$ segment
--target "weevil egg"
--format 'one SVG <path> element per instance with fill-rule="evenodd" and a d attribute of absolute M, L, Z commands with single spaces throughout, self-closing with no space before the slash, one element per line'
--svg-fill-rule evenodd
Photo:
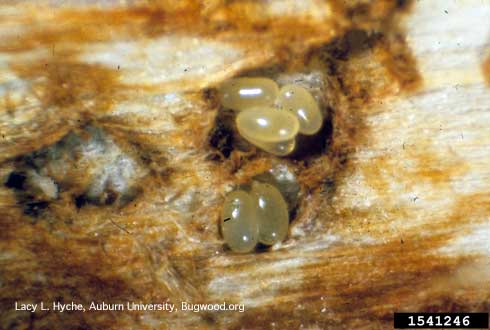
<path fill-rule="evenodd" d="M 323 117 L 317 103 L 311 94 L 304 88 L 297 85 L 290 84 L 282 87 L 279 92 L 277 103 L 280 108 L 287 110 L 296 115 L 300 124 L 299 132 L 306 135 L 313 135 L 319 131 L 323 122 Z"/>
<path fill-rule="evenodd" d="M 252 180 L 270 184 L 277 188 L 281 194 L 284 198 L 288 206 L 290 212 L 295 209 L 298 203 L 300 190 L 300 186 L 298 182 L 295 174 L 291 167 L 282 163 L 278 163 L 267 171 L 253 177 Z"/>
<path fill-rule="evenodd" d="M 241 190 L 237 190 L 232 192 L 226 196 L 221 217 L 221 223 L 222 233 L 225 241 L 232 250 L 236 252 L 240 252 L 244 253 L 253 250 L 258 241 L 258 221 L 257 221 L 255 204 L 251 195 L 246 192 Z"/>
<path fill-rule="evenodd" d="M 251 140 L 261 143 L 267 143 L 282 142 L 294 139 L 299 130 L 299 123 L 297 118 L 289 112 L 280 110 L 270 107 L 256 107 L 241 112 L 237 115 L 236 120 L 237 128 L 241 136 L 250 141 Z"/>
<path fill-rule="evenodd" d="M 259 228 L 259 242 L 269 245 L 272 245 L 285 239 L 287 235 L 289 224 L 289 220 L 288 207 L 281 193 L 272 185 L 255 181 L 252 184 L 252 188 L 251 192 L 254 197 L 257 209 L 257 216 Z"/>
<path fill-rule="evenodd" d="M 278 94 L 278 86 L 273 80 L 266 78 L 236 78 L 234 79 L 230 79 L 220 86 L 219 91 L 220 99 L 221 103 L 224 107 L 239 111 L 242 110 L 257 106 L 269 106 L 274 104 Z"/>

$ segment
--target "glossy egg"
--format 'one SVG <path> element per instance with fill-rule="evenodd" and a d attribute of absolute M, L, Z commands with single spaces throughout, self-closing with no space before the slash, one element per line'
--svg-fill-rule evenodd
<path fill-rule="evenodd" d="M 253 196 L 255 204 L 259 228 L 259 242 L 268 245 L 272 245 L 285 239 L 288 233 L 289 221 L 289 214 L 287 204 L 279 190 L 270 184 L 253 181 L 252 186 L 251 193 Z"/>
<path fill-rule="evenodd" d="M 254 249 L 258 241 L 258 222 L 254 200 L 250 194 L 242 190 L 236 190 L 227 195 L 224 203 L 221 218 L 221 227 L 223 236 L 226 243 L 233 251 L 243 253 L 249 252 Z"/>
<path fill-rule="evenodd" d="M 323 116 L 317 103 L 311 94 L 304 88 L 298 85 L 289 84 L 282 87 L 279 92 L 277 100 L 277 104 L 280 108 L 288 111 L 295 115 L 298 119 L 300 124 L 299 132 L 306 135 L 312 135 L 318 132 L 322 126 L 323 122 Z"/>
<path fill-rule="evenodd" d="M 241 112 L 237 115 L 236 120 L 237 128 L 241 136 L 250 141 L 256 141 L 262 143 L 284 142 L 295 138 L 299 130 L 299 122 L 297 118 L 289 112 L 280 110 L 270 107 L 256 107 Z"/>
<path fill-rule="evenodd" d="M 222 84 L 219 89 L 219 93 L 220 101 L 223 107 L 239 111 L 258 106 L 272 106 L 277 98 L 278 92 L 278 85 L 273 80 L 266 78 L 235 78 L 227 81 Z"/>
<path fill-rule="evenodd" d="M 299 199 L 300 187 L 293 169 L 289 166 L 283 163 L 278 163 L 267 171 L 253 177 L 252 180 L 270 184 L 277 188 L 280 192 L 284 198 L 288 206 L 290 213 L 297 206 Z"/>

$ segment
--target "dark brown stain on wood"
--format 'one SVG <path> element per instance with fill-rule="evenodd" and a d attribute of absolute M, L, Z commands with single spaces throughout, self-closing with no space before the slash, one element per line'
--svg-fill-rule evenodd
<path fill-rule="evenodd" d="M 488 55 L 482 62 L 482 63 L 481 67 L 483 76 L 487 85 L 490 86 L 490 55 Z"/>
<path fill-rule="evenodd" d="M 12 235 L 10 242 L 16 245 L 16 250 L 25 252 L 24 262 L 30 260 L 31 268 L 26 272 L 2 271 L 2 279 L 4 286 L 0 303 L 4 312 L 11 311 L 15 303 L 19 298 L 34 302 L 44 301 L 47 306 L 56 301 L 68 303 L 72 301 L 83 303 L 87 309 L 92 301 L 102 302 L 125 303 L 128 299 L 133 301 L 158 299 L 164 301 L 167 293 L 162 288 L 157 292 L 152 290 L 151 279 L 148 283 L 149 271 L 147 257 L 141 251 L 133 251 L 134 247 L 128 243 L 129 236 L 122 234 L 121 236 L 105 235 L 90 238 L 81 236 L 68 239 L 56 237 L 42 225 L 28 226 L 17 223 L 10 234 Z M 89 328 L 109 328 L 118 322 L 119 316 L 115 313 L 71 313 L 67 315 L 51 312 L 36 313 L 37 323 L 49 322 L 52 326 L 89 324 Z M 132 281 L 125 277 L 114 274 L 111 270 L 123 267 L 127 263 L 139 266 L 139 281 Z M 134 312 L 129 317 L 135 321 L 141 312 Z M 30 251 L 35 252 L 35 261 L 30 259 Z M 19 237 L 30 237 L 30 239 L 20 241 Z M 32 276 L 42 278 L 36 282 Z M 8 290 L 8 288 L 18 288 L 15 290 Z M 22 315 L 28 318 L 28 313 Z"/>
<path fill-rule="evenodd" d="M 118 74 L 113 70 L 96 65 L 84 64 L 70 59 L 70 53 L 49 57 L 39 63 L 34 63 L 20 64 L 12 63 L 11 66 L 19 77 L 33 82 L 32 90 L 35 95 L 37 95 L 44 108 L 56 107 L 63 110 L 77 109 L 78 112 L 103 112 L 108 110 L 117 99 L 117 93 L 122 87 L 118 82 Z"/>
<path fill-rule="evenodd" d="M 413 92 L 421 87 L 422 79 L 421 75 L 418 73 L 415 59 L 406 43 L 405 37 L 402 31 L 398 31 L 395 26 L 391 32 L 391 33 L 383 36 L 378 49 L 377 47 L 377 56 L 379 56 L 381 62 L 386 68 L 388 73 L 393 79 L 398 80 L 401 90 L 407 92 Z"/>
<path fill-rule="evenodd" d="M 53 14 L 44 18 L 41 11 L 40 16 L 45 20 L 43 26 L 39 28 L 34 24 L 26 31 L 6 39 L 0 47 L 1 52 L 21 52 L 45 47 L 55 52 L 59 46 L 71 43 L 78 45 L 69 49 L 82 49 L 83 45 L 97 42 L 125 40 L 133 38 L 145 37 L 154 38 L 165 34 L 191 31 L 193 35 L 198 35 L 237 44 L 246 44 L 254 40 L 258 43 L 268 41 L 261 46 L 280 52 L 282 49 L 301 47 L 305 38 L 317 36 L 320 42 L 326 38 L 320 35 L 341 34 L 349 29 L 382 30 L 394 16 L 409 9 L 413 1 L 404 1 L 402 5 L 390 0 L 376 0 L 368 4 L 360 4 L 356 2 L 334 1 L 328 2 L 327 8 L 331 8 L 332 13 L 331 18 L 326 19 L 324 24 L 317 24 L 307 18 L 270 17 L 266 13 L 265 4 L 257 1 L 230 2 L 219 3 L 209 7 L 205 1 L 189 0 L 177 2 L 158 1 L 148 5 L 128 8 L 102 9 L 60 9 Z"/>
<path fill-rule="evenodd" d="M 60 10 L 52 17 L 46 18 L 45 26 L 38 28 L 34 26 L 29 30 L 4 41 L 0 47 L 2 52 L 18 52 L 30 50 L 45 46 L 55 52 L 58 46 L 68 43 L 75 43 L 80 45 L 108 41 L 126 40 L 130 38 L 148 37 L 153 38 L 171 33 L 187 32 L 191 31 L 193 35 L 208 37 L 217 40 L 224 40 L 231 43 L 244 44 L 253 40 L 268 40 L 271 49 L 293 42 L 299 44 L 304 37 L 330 32 L 331 26 L 314 25 L 307 20 L 299 21 L 295 19 L 278 17 L 271 18 L 263 16 L 261 8 L 249 2 L 221 6 L 209 11 L 204 10 L 199 0 L 180 1 L 178 5 L 165 3 L 129 8 L 119 8 L 111 10 L 94 9 L 84 10 Z M 257 31 L 258 26 L 262 27 L 261 31 Z M 63 24 L 57 24 L 61 20 Z"/>

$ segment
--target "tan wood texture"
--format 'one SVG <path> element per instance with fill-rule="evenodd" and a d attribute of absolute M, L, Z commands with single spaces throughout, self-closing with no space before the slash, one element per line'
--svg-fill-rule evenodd
<path fill-rule="evenodd" d="M 366 0 L 176 1 L 145 2 L 87 1 L 5 1 L 0 3 L 0 174 L 5 183 L 0 189 L 0 328 L 16 329 L 392 329 L 393 311 L 489 311 L 490 305 L 490 0 L 431 0 L 409 1 Z M 300 149 L 293 157 L 279 158 L 253 148 L 230 131 L 229 121 L 219 108 L 215 87 L 230 77 L 253 75 L 271 77 L 282 85 L 298 80 L 309 87 L 329 120 L 316 140 L 299 141 Z M 236 255 L 225 247 L 219 229 L 219 216 L 226 193 L 270 169 L 287 168 L 301 187 L 286 240 L 268 250 Z M 245 312 L 139 311 L 35 312 L 15 311 L 15 302 L 50 304 L 54 301 L 83 303 L 175 303 L 243 303 Z"/>

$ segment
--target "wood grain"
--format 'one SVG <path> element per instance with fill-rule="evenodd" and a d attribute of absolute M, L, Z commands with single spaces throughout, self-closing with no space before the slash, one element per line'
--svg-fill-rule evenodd
<path fill-rule="evenodd" d="M 0 6 L 0 174 L 6 185 L 0 188 L 0 328 L 17 329 L 392 329 L 393 311 L 488 311 L 490 307 L 490 132 L 490 103 L 489 74 L 490 2 L 473 0 L 369 1 L 216 1 L 110 2 L 3 2 Z M 220 112 L 214 88 L 228 77 L 257 74 L 271 77 L 282 83 L 296 80 L 310 86 L 329 119 L 318 138 L 303 141 L 305 147 L 292 157 L 280 159 L 251 148 L 237 138 L 229 119 Z M 287 241 L 247 255 L 232 254 L 224 245 L 218 229 L 219 212 L 227 191 L 276 166 L 286 166 L 296 177 L 301 189 Z M 245 312 L 105 312 L 67 313 L 14 311 L 14 302 L 56 302 L 137 302 L 244 303 Z M 8 185 L 10 174 L 36 172 L 54 180 L 60 195 L 41 204 L 34 184 Z M 88 194 L 99 180 L 106 184 L 97 200 Z M 69 131 L 77 136 L 74 147 L 66 141 Z M 94 126 L 103 133 L 93 141 Z M 62 163 L 50 160 L 59 151 Z"/>

